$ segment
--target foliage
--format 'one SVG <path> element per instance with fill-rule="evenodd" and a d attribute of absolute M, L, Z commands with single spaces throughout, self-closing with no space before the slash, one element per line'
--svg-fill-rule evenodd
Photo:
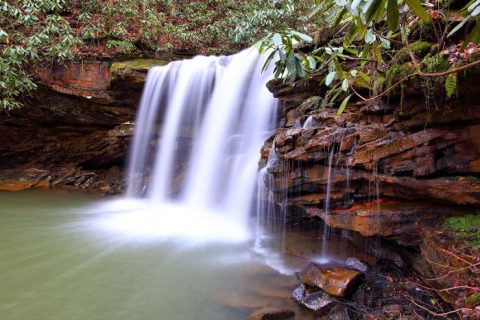
<path fill-rule="evenodd" d="M 472 51 L 466 54 L 467 48 L 480 41 L 480 26 L 478 22 L 480 11 L 480 0 L 472 0 L 458 12 L 449 8 L 450 1 L 421 2 L 417 0 L 316 0 L 307 24 L 313 25 L 319 28 L 314 37 L 303 35 L 290 29 L 280 29 L 269 34 L 257 44 L 260 52 L 270 51 L 266 66 L 275 60 L 275 77 L 293 84 L 297 79 L 322 77 L 320 83 L 326 90 L 321 106 L 330 106 L 339 102 L 342 111 L 350 97 L 366 102 L 386 94 L 412 77 L 417 76 L 424 79 L 426 91 L 431 92 L 439 85 L 445 89 L 448 98 L 456 93 L 457 75 L 458 71 L 466 69 L 465 62 L 470 62 L 470 56 L 479 49 L 474 45 Z M 411 72 L 399 78 L 400 64 L 407 62 L 414 68 Z M 458 42 L 457 38 L 460 30 L 464 30 L 467 34 L 466 41 Z M 449 55 L 448 63 L 445 63 L 444 55 Z"/>
<path fill-rule="evenodd" d="M 446 220 L 444 225 L 446 229 L 451 231 L 457 236 L 464 240 L 466 247 L 477 249 L 480 249 L 480 214 L 472 214 L 456 217 L 451 217 Z"/>
<path fill-rule="evenodd" d="M 314 2 L 290 0 L 108 0 L 5 0 L 0 5 L 0 110 L 9 110 L 20 106 L 27 92 L 36 88 L 30 71 L 41 63 L 64 62 L 71 59 L 86 59 L 94 57 L 145 55 L 153 56 L 174 51 L 191 53 L 220 54 L 232 53 L 250 44 L 262 35 L 283 25 L 297 27 L 305 21 L 302 10 L 308 9 Z"/>
<path fill-rule="evenodd" d="M 283 0 L 255 0 L 253 1 L 244 1 L 242 5 L 238 8 L 238 12 L 235 16 L 234 20 L 236 27 L 230 31 L 230 36 L 237 42 L 249 41 L 281 27 L 287 26 L 293 28 L 300 28 L 307 20 L 307 13 L 311 8 L 315 1 Z"/>
<path fill-rule="evenodd" d="M 62 62 L 73 57 L 72 49 L 80 42 L 72 34 L 72 30 L 69 24 L 60 14 L 66 0 L 49 0 L 35 1 L 31 0 L 19 1 L 13 1 L 9 0 L 0 5 L 0 48 L 1 52 L 0 61 L 0 109 L 10 110 L 21 105 L 17 98 L 25 92 L 34 89 L 36 86 L 26 68 L 42 61 L 55 59 Z"/>

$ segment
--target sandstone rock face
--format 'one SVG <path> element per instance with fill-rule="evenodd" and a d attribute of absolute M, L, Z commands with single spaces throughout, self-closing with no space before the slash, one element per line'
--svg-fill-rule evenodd
<path fill-rule="evenodd" d="M 268 169 L 273 179 L 274 205 L 284 208 L 292 215 L 308 218 L 315 217 L 320 218 L 332 227 L 354 230 L 365 236 L 380 236 L 393 239 L 402 244 L 419 245 L 418 228 L 420 222 L 443 217 L 461 212 L 465 206 L 480 208 L 480 109 L 477 100 L 469 93 L 472 88 L 466 85 L 457 101 L 441 101 L 436 111 L 425 107 L 425 97 L 412 89 L 411 94 L 402 101 L 395 95 L 384 101 L 379 100 L 368 105 L 349 105 L 343 114 L 337 115 L 335 109 L 318 109 L 318 89 L 308 85 L 290 88 L 275 80 L 267 86 L 281 100 L 284 112 L 283 127 L 278 129 L 264 145 L 260 165 L 265 166 L 272 148 L 278 160 L 276 166 Z M 307 128 L 299 128 L 295 123 L 303 124 L 307 118 L 312 119 Z"/>
<path fill-rule="evenodd" d="M 362 273 L 357 270 L 347 268 L 337 265 L 320 264 L 310 263 L 300 274 L 300 280 L 302 284 L 312 287 L 316 287 L 321 289 L 332 296 L 337 297 L 344 297 L 350 295 L 357 287 L 361 279 Z"/>
<path fill-rule="evenodd" d="M 22 190 L 32 188 L 48 188 L 57 187 L 115 193 L 122 191 L 122 170 L 125 164 L 127 150 L 133 131 L 133 123 L 147 70 L 150 66 L 165 64 L 165 61 L 140 59 L 135 61 L 110 62 L 106 61 L 95 61 L 73 62 L 66 65 L 53 64 L 47 68 L 40 68 L 33 71 L 40 87 L 32 96 L 24 101 L 25 107 L 0 115 L 0 190 Z"/>

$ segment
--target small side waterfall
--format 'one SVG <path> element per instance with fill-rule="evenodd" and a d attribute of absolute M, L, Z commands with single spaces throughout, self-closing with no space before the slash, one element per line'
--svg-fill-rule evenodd
<path fill-rule="evenodd" d="M 195 221 L 204 221 L 202 227 L 212 219 L 201 216 L 206 212 L 216 212 L 233 225 L 246 227 L 255 191 L 261 146 L 274 128 L 276 115 L 276 101 L 266 87 L 266 82 L 272 77 L 272 70 L 261 72 L 266 56 L 260 56 L 253 48 L 229 57 L 210 57 L 200 56 L 193 59 L 173 62 L 164 67 L 154 67 L 149 71 L 136 123 L 135 136 L 131 150 L 127 193 L 129 198 L 142 200 L 157 211 L 164 211 L 161 207 L 165 204 L 188 208 L 184 223 Z M 188 217 L 196 215 L 193 220 Z"/>

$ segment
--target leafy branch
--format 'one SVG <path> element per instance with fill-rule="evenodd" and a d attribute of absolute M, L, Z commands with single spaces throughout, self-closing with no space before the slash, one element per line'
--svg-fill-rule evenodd
<path fill-rule="evenodd" d="M 470 40 L 477 44 L 480 40 L 480 29 L 478 19 L 480 12 L 480 0 L 472 0 L 459 12 L 463 20 L 453 22 L 448 19 L 453 15 L 448 6 L 443 7 L 429 3 L 423 4 L 416 0 L 331 0 L 327 1 L 316 1 L 311 19 L 319 19 L 322 27 L 314 38 L 290 29 L 284 29 L 268 35 L 257 43 L 260 52 L 270 51 L 265 67 L 275 60 L 275 69 L 274 76 L 292 84 L 298 79 L 322 76 L 320 83 L 325 93 L 319 107 L 338 105 L 340 114 L 352 96 L 356 96 L 360 104 L 367 103 L 390 93 L 404 82 L 416 76 L 423 78 L 445 78 L 444 83 L 446 93 L 449 98 L 456 92 L 457 73 L 478 66 L 480 62 L 476 60 L 456 68 L 456 61 L 450 61 L 451 66 L 445 65 L 442 59 L 446 45 L 454 39 L 453 35 L 467 26 L 469 21 L 475 24 L 459 49 L 461 51 L 468 47 Z M 415 50 L 407 40 L 420 28 L 438 28 L 437 24 L 442 28 L 441 32 L 434 31 L 432 42 L 440 45 L 429 45 L 427 52 L 421 54 L 425 61 L 417 61 Z M 409 69 L 402 59 L 405 52 L 414 68 L 413 72 L 398 73 L 400 63 L 404 63 L 404 69 Z M 336 30 L 332 36 L 317 38 L 318 34 L 325 34 L 325 30 Z M 422 71 L 422 63 L 427 64 L 432 70 Z M 438 69 L 432 66 L 432 61 L 438 65 Z M 419 42 L 418 51 L 423 48 Z M 454 23 L 458 24 L 451 29 Z"/>

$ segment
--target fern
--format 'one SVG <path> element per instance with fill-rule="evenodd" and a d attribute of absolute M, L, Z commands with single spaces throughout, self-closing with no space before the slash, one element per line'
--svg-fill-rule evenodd
<path fill-rule="evenodd" d="M 455 93 L 457 86 L 457 75 L 455 74 L 451 74 L 453 75 L 448 76 L 445 81 L 445 87 L 447 94 L 448 97 L 450 97 Z"/>

